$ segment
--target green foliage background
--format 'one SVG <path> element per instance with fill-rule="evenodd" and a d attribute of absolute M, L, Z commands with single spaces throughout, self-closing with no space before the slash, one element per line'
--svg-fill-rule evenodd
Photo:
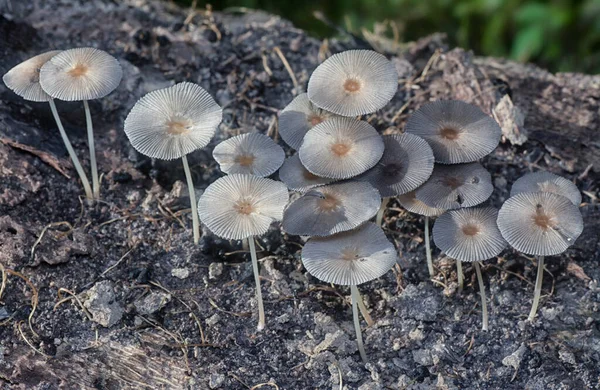
<path fill-rule="evenodd" d="M 600 73 L 600 0 L 555 0 L 545 1 L 523 0 L 219 0 L 209 1 L 215 11 L 233 7 L 244 7 L 261 9 L 278 14 L 293 21 L 295 25 L 321 38 L 335 35 L 336 31 L 315 18 L 312 12 L 320 11 L 333 22 L 359 35 L 362 27 L 372 30 L 375 22 L 394 21 L 400 33 L 400 41 L 410 41 L 434 32 L 447 32 L 451 44 L 471 49 L 477 54 L 509 58 L 519 61 L 534 62 L 552 71 L 576 71 L 590 73 Z M 197 7 L 204 7 L 206 3 L 200 0 Z M 177 0 L 189 4 L 192 0 Z"/>

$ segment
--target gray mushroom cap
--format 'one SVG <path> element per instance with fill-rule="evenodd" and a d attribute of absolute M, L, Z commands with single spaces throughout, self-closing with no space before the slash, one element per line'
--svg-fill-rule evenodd
<path fill-rule="evenodd" d="M 286 159 L 279 170 L 279 177 L 281 181 L 285 183 L 290 190 L 301 192 L 306 192 L 313 188 L 331 183 L 334 179 L 325 178 L 314 175 L 303 166 L 297 154 Z"/>
<path fill-rule="evenodd" d="M 273 180 L 252 175 L 232 174 L 220 178 L 208 186 L 198 202 L 198 212 L 200 219 L 213 233 L 222 238 L 239 240 L 254 236 L 258 236 L 267 232 L 272 222 L 282 220 L 283 210 L 289 199 L 287 189 L 283 183 Z"/>
<path fill-rule="evenodd" d="M 258 133 L 247 133 L 230 138 L 218 144 L 213 151 L 213 156 L 224 173 L 231 174 L 235 173 L 246 174 L 251 174 L 262 177 L 270 176 L 280 168 L 285 158 L 285 153 L 282 148 L 278 145 L 268 136 Z"/>
<path fill-rule="evenodd" d="M 433 217 L 438 216 L 442 214 L 446 211 L 445 209 L 435 208 L 428 206 L 424 203 L 416 198 L 415 190 L 405 194 L 399 195 L 397 198 L 399 203 L 409 212 L 428 217 Z"/>
<path fill-rule="evenodd" d="M 437 163 L 450 164 L 473 162 L 491 153 L 498 146 L 502 133 L 500 126 L 490 117 L 481 111 L 477 106 L 460 101 L 449 100 L 447 101 L 438 101 L 426 104 L 411 115 L 406 124 L 405 131 L 422 137 L 428 142 L 432 149 Z"/>
<path fill-rule="evenodd" d="M 547 256 L 560 254 L 573 244 L 583 231 L 583 220 L 579 209 L 567 197 L 548 192 L 526 192 L 517 194 L 509 198 L 500 209 L 497 221 L 500 231 L 507 242 L 515 249 L 526 254 L 540 256 Z"/>
<path fill-rule="evenodd" d="M 310 238 L 302 250 L 302 262 L 309 273 L 323 282 L 341 285 L 358 285 L 379 278 L 389 271 L 397 263 L 397 254 L 394 246 L 387 238 L 381 228 L 372 223 L 368 223 L 356 229 L 324 238 Z"/>
<path fill-rule="evenodd" d="M 491 195 L 493 191 L 493 187 L 490 174 L 480 163 L 474 163 L 451 165 L 435 165 L 432 175 L 423 185 L 416 190 L 416 197 L 430 207 L 448 210 L 475 206 L 487 200 Z"/>
<path fill-rule="evenodd" d="M 567 197 L 575 206 L 579 206 L 581 204 L 582 200 L 581 194 L 578 188 L 570 181 L 562 177 L 546 171 L 540 171 L 538 172 L 528 173 L 518 179 L 512 186 L 510 195 L 513 196 L 519 193 L 528 192 L 550 192 Z"/>
<path fill-rule="evenodd" d="M 375 112 L 387 104 L 396 93 L 398 85 L 398 77 L 395 67 L 385 56 L 370 50 L 349 50 L 333 55 L 318 66 L 310 77 L 307 90 L 309 99 L 316 105 L 321 108 L 338 115 L 351 117 Z"/>
<path fill-rule="evenodd" d="M 25 100 L 37 102 L 46 102 L 53 98 L 42 89 L 40 82 L 40 69 L 45 63 L 60 52 L 59 50 L 54 50 L 37 55 L 17 65 L 8 71 L 3 77 L 3 81 L 7 87 Z"/>
<path fill-rule="evenodd" d="M 183 82 L 170 87 L 151 92 L 139 99 L 126 118 L 124 126 L 125 132 L 133 147 L 139 152 L 152 158 L 170 160 L 178 158 L 208 145 L 222 119 L 222 109 L 207 92 L 199 85 L 187 82 Z"/>
<path fill-rule="evenodd" d="M 104 51 L 93 48 L 77 48 L 63 51 L 54 56 L 43 65 L 40 72 L 40 84 L 45 92 L 56 99 L 70 101 L 77 101 L 97 99 L 105 96 L 117 88 L 122 78 L 122 69 L 118 61 L 112 56 Z"/>
<path fill-rule="evenodd" d="M 448 211 L 437 218 L 433 228 L 433 239 L 437 247 L 448 256 L 457 260 L 468 262 L 481 261 L 495 257 L 500 254 L 507 244 L 497 226 L 498 210 L 492 207 L 474 207 Z"/>
<path fill-rule="evenodd" d="M 347 182 L 336 184 L 332 184 L 314 188 L 291 203 L 284 211 L 283 228 L 288 234 L 307 236 L 328 236 L 336 233 L 353 229 L 375 216 L 380 206 L 381 199 L 378 191 L 366 182 Z"/>
<path fill-rule="evenodd" d="M 390 197 L 400 195 L 414 190 L 424 183 L 430 176 L 433 170 L 434 162 L 433 152 L 425 140 L 412 134 L 402 134 L 384 135 L 383 139 L 385 147 L 383 155 L 379 162 L 372 168 L 354 180 L 367 181 L 380 191 L 381 197 Z"/>
<path fill-rule="evenodd" d="M 310 172 L 318 176 L 336 179 L 347 179 L 358 175 L 373 167 L 381 159 L 384 149 L 384 144 L 382 138 L 374 128 L 366 122 L 348 118 L 335 117 L 317 125 L 308 131 L 299 150 L 299 156 L 302 163 Z"/>

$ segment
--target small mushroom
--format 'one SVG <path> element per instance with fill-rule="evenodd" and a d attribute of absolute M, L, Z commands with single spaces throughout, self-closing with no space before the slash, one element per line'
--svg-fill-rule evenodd
<path fill-rule="evenodd" d="M 367 359 L 363 343 L 357 305 L 361 298 L 357 285 L 379 278 L 389 271 L 397 263 L 397 254 L 394 246 L 387 238 L 381 228 L 372 223 L 368 223 L 356 229 L 325 238 L 310 238 L 303 248 L 301 256 L 303 264 L 309 273 L 323 282 L 349 286 L 351 290 L 353 316 L 358 347 L 362 361 L 366 363 Z"/>
<path fill-rule="evenodd" d="M 562 177 L 546 171 L 540 171 L 538 172 L 528 173 L 518 179 L 512 186 L 510 195 L 513 196 L 519 193 L 528 192 L 550 192 L 567 197 L 574 205 L 578 206 L 581 204 L 582 200 L 581 194 L 578 188 L 570 181 Z"/>
<path fill-rule="evenodd" d="M 384 55 L 368 50 L 350 50 L 333 55 L 317 67 L 309 79 L 308 88 L 308 96 L 311 102 L 323 109 L 338 115 L 352 117 L 375 112 L 387 104 L 395 95 L 398 85 L 398 76 L 394 66 Z"/>
<path fill-rule="evenodd" d="M 270 176 L 280 168 L 285 158 L 285 153 L 282 148 L 278 145 L 268 136 L 258 133 L 247 133 L 230 138 L 218 144 L 213 151 L 213 156 L 224 173 L 231 174 L 235 173 L 246 174 L 251 174 L 262 177 Z"/>
<path fill-rule="evenodd" d="M 382 136 L 385 148 L 383 155 L 379 162 L 372 168 L 356 178 L 355 180 L 368 182 L 378 190 L 383 198 L 381 207 L 376 218 L 376 223 L 381 226 L 384 211 L 390 197 L 401 195 L 414 190 L 424 183 L 431 175 L 434 164 L 433 152 L 425 140 L 415 135 L 405 133 Z"/>
<path fill-rule="evenodd" d="M 81 181 L 88 199 L 93 199 L 93 192 L 86 174 L 71 144 L 58 114 L 53 98 L 44 91 L 40 84 L 40 70 L 45 63 L 61 51 L 56 50 L 40 54 L 29 59 L 17 65 L 8 71 L 3 77 L 3 81 L 7 87 L 26 100 L 36 102 L 48 102 L 60 133 L 62 139 Z"/>
<path fill-rule="evenodd" d="M 312 127 L 334 116 L 334 114 L 319 108 L 309 101 L 307 93 L 302 93 L 292 100 L 281 112 L 279 116 L 279 133 L 282 139 L 291 147 L 296 150 L 300 148 L 305 135 Z"/>
<path fill-rule="evenodd" d="M 431 252 L 429 226 L 429 221 L 430 217 L 435 217 L 440 215 L 445 212 L 445 210 L 428 206 L 424 203 L 416 198 L 416 194 L 414 190 L 405 194 L 398 196 L 398 202 L 409 212 L 425 216 L 424 225 L 424 238 L 426 249 L 426 254 L 428 269 L 431 278 L 433 278 L 435 273 L 434 274 L 433 262 Z"/>
<path fill-rule="evenodd" d="M 549 192 L 523 192 L 509 198 L 500 209 L 497 221 L 501 233 L 506 241 L 514 248 L 523 253 L 536 256 L 538 261 L 538 269 L 535 288 L 533 305 L 529 315 L 529 321 L 533 321 L 536 314 L 541 292 L 544 264 L 544 257 L 561 254 L 572 245 L 582 232 L 583 228 L 583 220 L 579 209 L 566 197 Z"/>
<path fill-rule="evenodd" d="M 315 126 L 307 132 L 302 145 L 299 150 L 299 156 L 302 163 L 310 172 L 318 176 L 335 179 L 347 179 L 359 175 L 376 165 L 383 155 L 384 145 L 382 138 L 374 128 L 366 122 L 353 119 L 336 117 L 330 119 Z"/>
<path fill-rule="evenodd" d="M 42 67 L 40 71 L 40 84 L 44 91 L 55 99 L 70 101 L 83 101 L 85 111 L 90 155 L 90 162 L 92 174 L 92 181 L 94 198 L 99 200 L 100 187 L 95 152 L 93 128 L 88 100 L 103 98 L 117 88 L 122 78 L 122 68 L 116 59 L 104 51 L 93 48 L 77 48 L 63 51 L 49 59 Z"/>
<path fill-rule="evenodd" d="M 125 132 L 133 147 L 139 152 L 149 157 L 166 160 L 181 158 L 186 176 L 192 210 L 194 243 L 198 244 L 200 236 L 198 215 L 196 209 L 195 190 L 186 155 L 208 145 L 222 119 L 222 109 L 206 91 L 198 85 L 187 82 L 183 82 L 170 87 L 150 92 L 138 100 L 126 118 L 124 126 Z"/>
<path fill-rule="evenodd" d="M 422 137 L 429 143 L 432 149 L 437 163 L 450 164 L 473 162 L 492 152 L 499 143 L 502 133 L 500 126 L 490 117 L 481 111 L 477 106 L 460 101 L 451 100 L 428 103 L 412 114 L 406 124 L 405 131 Z"/>
<path fill-rule="evenodd" d="M 367 221 L 376 214 L 380 204 L 380 193 L 367 182 L 346 182 L 345 183 L 333 184 L 318 187 L 309 191 L 291 203 L 284 211 L 283 228 L 288 234 L 306 236 L 326 236 L 353 229 Z"/>
<path fill-rule="evenodd" d="M 431 177 L 420 187 L 416 191 L 416 198 L 431 207 L 448 210 L 475 206 L 487 200 L 491 195 L 493 191 L 493 187 L 490 173 L 478 162 L 473 163 L 452 165 L 435 165 Z"/>
<path fill-rule="evenodd" d="M 484 331 L 488 330 L 488 318 L 485 291 L 479 262 L 495 257 L 500 254 L 506 246 L 506 242 L 503 238 L 496 224 L 498 212 L 494 207 L 475 207 L 448 211 L 440 216 L 435 222 L 433 230 L 433 236 L 436 246 L 449 257 L 454 258 L 457 262 L 457 267 L 462 261 L 474 263 L 479 283 L 482 305 L 482 327 Z M 463 280 L 462 267 L 458 268 L 458 273 L 460 288 L 462 289 Z"/>
<path fill-rule="evenodd" d="M 334 181 L 333 179 L 325 178 L 314 175 L 303 166 L 297 154 L 286 159 L 279 170 L 279 178 L 290 190 L 304 193 L 315 187 L 328 184 Z"/>
<path fill-rule="evenodd" d="M 260 236 L 267 232 L 272 222 L 281 220 L 284 208 L 288 201 L 288 191 L 283 183 L 269 179 L 252 175 L 232 174 L 218 179 L 208 187 L 198 201 L 198 212 L 200 217 L 209 230 L 218 236 L 226 239 L 247 240 L 250 250 L 256 286 L 256 293 L 259 310 L 258 330 L 262 330 L 265 325 L 265 318 L 260 283 L 254 236 Z"/>

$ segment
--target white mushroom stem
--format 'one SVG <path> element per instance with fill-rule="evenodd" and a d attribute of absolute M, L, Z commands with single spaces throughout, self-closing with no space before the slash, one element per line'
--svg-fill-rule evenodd
<path fill-rule="evenodd" d="M 353 312 L 354 325 L 357 339 L 357 343 L 360 355 L 363 363 L 367 364 L 367 357 L 364 348 L 361 329 L 359 316 L 358 315 L 358 302 L 360 299 L 360 295 L 356 285 L 351 285 L 352 310 Z"/>
<path fill-rule="evenodd" d="M 260 332 L 265 326 L 265 317 L 261 289 L 259 272 L 258 263 L 255 246 L 254 237 L 249 237 L 247 240 L 249 245 L 252 262 L 253 270 L 256 286 L 256 295 L 258 304 L 259 314 L 259 319 L 257 328 Z"/>
<path fill-rule="evenodd" d="M 85 111 L 88 139 L 88 144 L 90 155 L 90 162 L 92 177 L 92 183 L 93 189 L 94 199 L 100 199 L 100 189 L 97 166 L 95 151 L 94 138 L 93 127 L 89 105 L 87 100 L 83 100 Z"/>
<path fill-rule="evenodd" d="M 379 226 L 383 225 L 382 224 L 383 217 L 388 203 L 390 198 L 385 196 L 382 200 L 381 205 L 377 213 L 376 218 L 376 224 Z"/>
<path fill-rule="evenodd" d="M 533 305 L 529 314 L 528 321 L 533 322 L 536 315 L 541 293 L 543 277 L 544 269 L 544 257 L 542 256 L 537 257 L 538 261 L 538 265 L 536 282 L 535 286 L 534 295 Z"/>
<path fill-rule="evenodd" d="M 49 104 L 63 141 L 71 159 L 76 170 L 82 182 L 86 195 L 87 199 L 93 199 L 93 192 L 88 179 L 70 142 L 60 119 L 53 99 L 49 99 Z"/>
<path fill-rule="evenodd" d="M 429 218 L 427 215 L 425 218 L 424 237 L 425 241 L 426 251 L 427 264 L 430 276 L 432 279 L 434 276 L 434 271 L 431 252 L 430 238 L 429 225 Z"/>
<path fill-rule="evenodd" d="M 486 299 L 485 288 L 483 281 L 479 262 L 474 262 L 474 264 L 478 280 L 481 298 L 482 310 L 482 330 L 487 331 L 488 329 L 488 316 Z"/>
<path fill-rule="evenodd" d="M 456 260 L 457 274 L 459 288 L 459 292 L 462 292 L 464 284 L 464 277 L 462 267 L 462 263 L 460 260 Z"/>
<path fill-rule="evenodd" d="M 374 325 L 374 322 L 368 311 L 360 294 L 357 289 L 358 297 L 358 299 L 357 304 L 358 302 L 358 307 L 363 317 L 367 323 L 368 327 Z"/>
<path fill-rule="evenodd" d="M 197 205 L 195 191 L 191 174 L 188 162 L 185 154 L 182 158 L 183 165 L 187 183 L 191 206 L 193 226 L 193 233 L 194 243 L 197 245 L 199 242 L 200 235 L 199 216 L 197 210 Z"/>

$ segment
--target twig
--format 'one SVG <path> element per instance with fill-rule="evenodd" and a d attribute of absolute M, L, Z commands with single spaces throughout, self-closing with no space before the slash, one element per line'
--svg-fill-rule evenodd
<path fill-rule="evenodd" d="M 291 78 L 294 86 L 295 92 L 296 95 L 300 92 L 298 83 L 297 81 L 294 73 L 286 58 L 280 48 L 276 46 L 273 50 L 274 50 L 277 55 L 278 55 Z"/>
<path fill-rule="evenodd" d="M 19 333 L 23 339 L 27 344 L 30 347 L 36 352 L 44 356 L 45 357 L 51 357 L 37 348 L 33 346 L 33 345 L 27 338 L 21 328 L 21 325 L 23 321 L 21 321 L 17 323 L 17 328 Z"/>
<path fill-rule="evenodd" d="M 37 307 L 39 295 L 37 290 L 31 281 L 26 277 L 22 274 L 14 270 L 8 269 L 3 268 L 3 271 L 7 273 L 21 278 L 32 291 L 31 304 L 32 308 L 28 317 L 28 324 L 31 331 L 36 337 L 40 336 L 33 330 L 32 323 L 33 316 Z"/>
<path fill-rule="evenodd" d="M 67 289 L 61 287 L 61 288 L 58 289 L 58 297 L 59 301 L 54 306 L 53 310 L 56 310 L 61 304 L 70 300 L 73 299 L 77 302 L 88 319 L 91 321 L 93 320 L 93 317 L 85 307 L 77 295 L 73 292 Z M 62 296 L 62 292 L 64 292 L 70 295 L 70 297 L 64 298 Z"/>
<path fill-rule="evenodd" d="M 279 390 L 279 386 L 277 384 L 270 382 L 265 382 L 267 383 L 263 383 L 255 385 L 250 388 L 250 390 L 255 390 L 264 386 L 270 386 L 276 389 L 277 390 Z"/>
<path fill-rule="evenodd" d="M 108 268 L 100 274 L 100 277 L 102 277 L 115 268 L 132 252 L 135 248 L 136 247 L 132 248 L 128 251 L 114 264 Z"/>
<path fill-rule="evenodd" d="M 40 235 L 32 247 L 30 260 L 33 261 L 36 247 L 37 247 L 43 238 L 47 230 L 52 227 L 56 227 L 60 226 L 65 225 L 70 229 L 65 235 L 70 233 L 73 229 L 73 227 L 70 223 L 65 221 L 60 221 L 62 222 L 54 222 L 49 224 L 44 227 Z"/>
<path fill-rule="evenodd" d="M 13 140 L 6 138 L 0 138 L 0 142 L 4 144 L 23 151 L 27 152 L 36 156 L 45 163 L 52 167 L 62 175 L 68 179 L 71 179 L 71 177 L 67 172 L 61 165 L 60 160 L 52 154 L 45 152 L 28 145 L 22 144 Z"/>

